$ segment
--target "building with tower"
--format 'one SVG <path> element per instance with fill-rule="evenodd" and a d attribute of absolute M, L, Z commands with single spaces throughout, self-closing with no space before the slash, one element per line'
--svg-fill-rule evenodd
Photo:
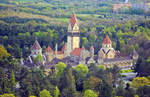
<path fill-rule="evenodd" d="M 68 31 L 67 35 L 68 33 L 67 38 L 67 45 L 68 55 L 76 48 L 80 48 L 80 38 L 79 25 L 76 17 L 75 14 L 72 14 L 72 16 L 70 20 L 70 22 L 68 27 Z"/>
<path fill-rule="evenodd" d="M 112 42 L 108 35 L 106 35 L 102 43 L 102 47 L 98 52 L 98 54 L 94 54 L 94 46 L 92 46 L 87 50 L 83 45 L 80 49 L 80 39 L 79 24 L 75 14 L 73 13 L 68 26 L 67 39 L 67 41 L 60 51 L 58 50 L 58 46 L 56 43 L 55 48 L 51 48 L 51 47 L 49 44 L 45 51 L 46 52 L 42 54 L 42 49 L 40 46 L 40 45 L 37 40 L 35 42 L 31 48 L 31 53 L 28 58 L 27 60 L 24 60 L 24 64 L 28 63 L 29 68 L 30 67 L 43 65 L 47 68 L 49 68 L 56 65 L 59 61 L 66 63 L 66 64 L 70 64 L 73 66 L 80 64 L 84 64 L 86 65 L 90 64 L 103 65 L 106 67 L 112 67 L 115 65 L 116 65 L 122 68 L 131 68 L 136 62 L 138 58 L 138 53 L 134 50 L 132 54 L 128 55 L 124 55 L 118 51 L 115 50 L 112 46 Z M 42 62 L 39 61 L 43 60 L 42 61 Z"/>
<path fill-rule="evenodd" d="M 102 43 L 102 47 L 99 52 L 99 54 L 100 54 L 102 58 L 106 59 L 110 59 L 115 58 L 115 51 L 112 47 L 112 43 L 108 35 L 106 35 L 106 36 Z"/>

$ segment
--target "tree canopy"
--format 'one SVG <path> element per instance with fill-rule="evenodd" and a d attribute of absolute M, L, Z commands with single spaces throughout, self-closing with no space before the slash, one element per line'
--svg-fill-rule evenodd
<path fill-rule="evenodd" d="M 65 67 L 66 69 L 66 64 L 62 62 L 58 62 L 60 63 L 56 64 L 57 76 L 61 76 L 64 71 Z"/>
<path fill-rule="evenodd" d="M 79 72 L 82 76 L 86 76 L 86 75 L 88 72 L 88 67 L 87 66 L 83 64 L 80 64 L 76 66 L 75 65 L 74 69 Z"/>
<path fill-rule="evenodd" d="M 40 97 L 53 97 L 49 94 L 51 93 L 45 89 L 44 89 L 40 92 L 39 96 L 40 94 Z"/>
<path fill-rule="evenodd" d="M 131 86 L 137 89 L 146 85 L 146 86 L 150 86 L 150 80 L 145 77 L 138 77 L 134 78 L 131 84 Z"/>
<path fill-rule="evenodd" d="M 89 90 L 85 90 L 84 95 L 83 97 L 98 97 L 98 96 L 93 90 L 87 89 Z"/>
<path fill-rule="evenodd" d="M 0 46 L 0 60 L 5 57 L 9 57 L 10 55 L 5 48 L 1 45 Z"/>

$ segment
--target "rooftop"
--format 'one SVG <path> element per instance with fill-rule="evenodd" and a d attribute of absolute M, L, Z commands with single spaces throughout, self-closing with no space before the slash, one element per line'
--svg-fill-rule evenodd
<path fill-rule="evenodd" d="M 72 16 L 70 20 L 71 25 L 72 29 L 77 21 L 77 19 L 75 15 L 76 14 L 72 14 Z"/>
<path fill-rule="evenodd" d="M 112 43 L 108 35 L 107 34 L 104 40 L 103 39 L 103 44 L 112 44 Z"/>
<path fill-rule="evenodd" d="M 42 49 L 40 45 L 37 40 L 36 40 L 31 48 L 31 50 L 41 50 Z"/>

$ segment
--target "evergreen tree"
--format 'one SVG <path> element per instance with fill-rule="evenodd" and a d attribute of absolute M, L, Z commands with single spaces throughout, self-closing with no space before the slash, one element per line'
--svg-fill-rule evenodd
<path fill-rule="evenodd" d="M 67 97 L 76 97 L 76 90 L 75 81 L 74 77 L 72 73 L 72 69 L 71 66 L 68 65 L 66 69 L 63 71 L 65 71 L 62 76 L 60 80 L 61 82 L 62 95 L 60 96 Z"/>
<path fill-rule="evenodd" d="M 6 93 L 10 93 L 11 91 L 10 85 L 9 81 L 8 76 L 4 70 L 4 68 L 0 67 L 0 88 L 1 86 L 0 92 L 1 94 Z"/>
<path fill-rule="evenodd" d="M 16 84 L 16 81 L 14 71 L 12 70 L 10 75 L 10 79 L 11 87 L 14 88 Z"/>
<path fill-rule="evenodd" d="M 121 47 L 120 46 L 120 42 L 117 38 L 116 46 L 116 50 L 119 50 L 120 52 Z"/>
<path fill-rule="evenodd" d="M 108 82 L 104 82 L 102 86 L 103 87 L 99 89 L 100 95 L 100 96 L 105 97 L 112 97 L 112 93 L 113 89 L 112 84 L 111 86 Z"/>

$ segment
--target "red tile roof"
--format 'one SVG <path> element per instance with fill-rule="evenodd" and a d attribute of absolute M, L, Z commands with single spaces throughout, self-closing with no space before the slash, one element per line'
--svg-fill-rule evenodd
<path fill-rule="evenodd" d="M 31 48 L 31 50 L 41 50 L 42 49 L 40 45 L 37 40 L 36 40 Z"/>
<path fill-rule="evenodd" d="M 46 49 L 46 52 L 53 52 L 53 50 L 49 45 Z"/>
<path fill-rule="evenodd" d="M 72 29 L 77 21 L 76 17 L 73 13 L 72 16 L 70 20 L 71 25 Z"/>
<path fill-rule="evenodd" d="M 72 55 L 80 56 L 82 50 L 86 50 L 85 49 L 84 47 L 80 48 L 76 48 L 72 51 Z"/>
<path fill-rule="evenodd" d="M 103 39 L 103 44 L 112 44 L 112 43 L 108 35 L 107 34 L 104 40 Z"/>

